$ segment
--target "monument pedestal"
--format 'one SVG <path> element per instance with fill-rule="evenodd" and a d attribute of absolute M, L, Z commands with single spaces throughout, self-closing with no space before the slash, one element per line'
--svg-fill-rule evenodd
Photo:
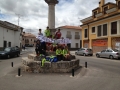
<path fill-rule="evenodd" d="M 76 59 L 75 56 L 72 56 L 71 61 L 65 61 L 51 62 L 46 61 L 44 64 L 44 66 L 41 66 L 41 63 L 40 58 L 38 55 L 37 58 L 35 54 L 29 54 L 28 57 L 22 57 L 22 70 L 26 72 L 39 73 L 46 73 L 44 72 L 49 73 L 64 73 L 71 72 L 73 68 L 74 69 L 78 69 L 80 67 L 79 64 L 79 59 Z M 53 54 L 55 54 L 50 52 L 48 53 L 49 55 Z"/>

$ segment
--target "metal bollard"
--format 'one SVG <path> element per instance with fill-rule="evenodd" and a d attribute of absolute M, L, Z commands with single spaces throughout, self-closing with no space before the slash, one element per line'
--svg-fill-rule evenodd
<path fill-rule="evenodd" d="M 13 67 L 13 62 L 11 62 L 11 66 Z"/>
<path fill-rule="evenodd" d="M 85 66 L 87 69 L 87 62 L 85 62 Z"/>
<path fill-rule="evenodd" d="M 74 69 L 72 69 L 72 75 L 74 78 Z"/>
<path fill-rule="evenodd" d="M 21 74 L 21 70 L 22 69 L 18 68 L 18 76 L 22 75 Z"/>

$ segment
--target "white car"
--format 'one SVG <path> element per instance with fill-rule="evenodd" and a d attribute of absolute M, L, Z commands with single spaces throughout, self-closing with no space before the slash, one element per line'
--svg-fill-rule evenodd
<path fill-rule="evenodd" d="M 92 49 L 86 48 L 81 48 L 75 51 L 75 55 L 79 55 L 88 56 L 88 55 L 93 56 L 93 52 Z"/>
<path fill-rule="evenodd" d="M 100 58 L 98 57 L 103 57 L 113 59 L 113 58 L 118 59 L 120 58 L 120 51 L 116 49 L 107 49 L 103 50 L 101 52 L 97 52 L 96 55 L 96 57 Z"/>

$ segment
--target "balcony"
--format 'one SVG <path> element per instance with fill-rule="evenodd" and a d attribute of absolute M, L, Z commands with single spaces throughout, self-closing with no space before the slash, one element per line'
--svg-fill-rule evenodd
<path fill-rule="evenodd" d="M 67 38 L 71 39 L 72 37 L 72 35 L 68 35 L 67 33 L 66 38 Z"/>
<path fill-rule="evenodd" d="M 75 39 L 80 39 L 80 35 L 75 35 Z"/>
<path fill-rule="evenodd" d="M 103 13 L 98 13 L 96 16 L 97 18 L 103 15 Z"/>
<path fill-rule="evenodd" d="M 115 8 L 108 9 L 106 12 L 107 14 L 113 12 L 117 10 L 116 6 Z"/>
<path fill-rule="evenodd" d="M 90 20 L 94 18 L 91 16 L 82 20 L 81 21 L 81 22 L 85 22 Z"/>

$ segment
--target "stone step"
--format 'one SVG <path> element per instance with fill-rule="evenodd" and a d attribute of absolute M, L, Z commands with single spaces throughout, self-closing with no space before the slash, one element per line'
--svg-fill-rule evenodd
<path fill-rule="evenodd" d="M 31 59 L 35 61 L 40 61 L 41 59 L 41 57 L 39 56 L 34 55 L 36 54 L 29 54 L 28 57 L 28 59 Z"/>
<path fill-rule="evenodd" d="M 30 59 L 26 57 L 22 57 L 22 64 L 26 65 L 27 66 L 31 66 L 29 65 L 36 63 L 34 64 L 38 63 L 36 64 L 41 64 L 41 61 L 35 61 L 32 59 Z"/>
<path fill-rule="evenodd" d="M 29 57 L 22 57 L 22 64 L 27 65 L 29 63 L 35 61 L 32 59 L 27 58 Z"/>
<path fill-rule="evenodd" d="M 57 72 L 72 72 L 70 71 L 74 68 L 75 70 L 75 68 L 79 68 L 79 59 L 74 59 L 70 61 L 62 61 L 54 62 L 50 63 L 52 62 L 46 62 L 48 61 L 45 62 L 43 67 L 41 67 L 41 61 L 31 61 L 31 59 L 23 58 L 22 62 L 22 66 L 24 66 L 23 69 L 24 71 L 39 72 L 39 73 L 44 72 L 50 72 L 48 73 Z"/>

